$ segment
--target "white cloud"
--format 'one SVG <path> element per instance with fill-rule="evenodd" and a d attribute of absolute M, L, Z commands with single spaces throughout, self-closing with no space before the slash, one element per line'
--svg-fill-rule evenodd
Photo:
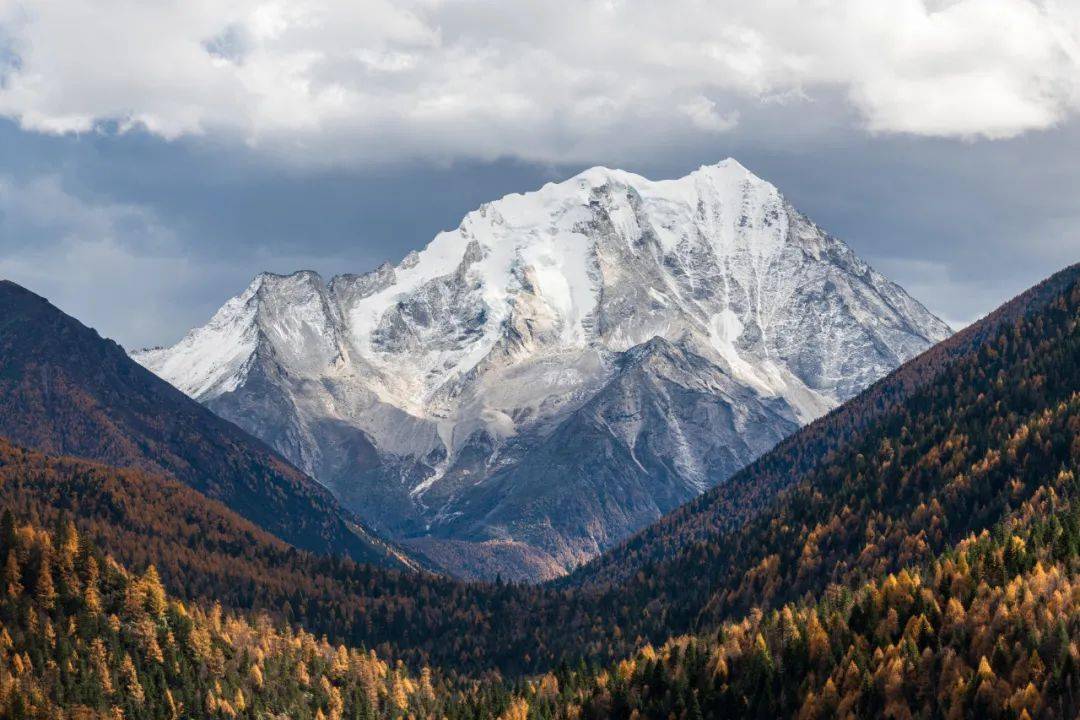
<path fill-rule="evenodd" d="M 769 2 L 674 0 L 662 4 L 620 0 L 362 0 L 345 4 L 328 0 L 193 0 L 163 3 L 128 0 L 4 0 L 0 13 L 0 114 L 15 118 L 26 128 L 44 132 L 87 132 L 110 120 L 122 129 L 139 126 L 166 138 L 205 133 L 234 135 L 255 146 L 309 161 L 352 162 L 387 159 L 515 156 L 551 162 L 601 157 L 616 144 L 733 129 L 739 103 L 798 102 L 840 89 L 870 132 L 1000 139 L 1062 123 L 1080 108 L 1080 5 L 1073 0 L 784 0 Z"/>
<path fill-rule="evenodd" d="M 713 132 L 725 132 L 735 127 L 738 123 L 738 114 L 735 110 L 725 114 L 720 113 L 715 102 L 704 96 L 700 95 L 679 106 L 679 110 L 690 119 L 693 124 L 700 129 Z"/>

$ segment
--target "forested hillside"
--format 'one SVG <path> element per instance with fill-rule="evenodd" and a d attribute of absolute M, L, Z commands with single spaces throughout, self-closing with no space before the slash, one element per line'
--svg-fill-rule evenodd
<path fill-rule="evenodd" d="M 1005 328 L 1039 313 L 1080 279 L 1080 265 L 1074 265 L 1057 273 L 897 369 L 859 395 L 793 435 L 724 484 L 691 501 L 582 568 L 562 582 L 568 585 L 596 585 L 627 579 L 643 568 L 670 558 L 691 545 L 732 527 L 769 504 L 778 491 L 792 484 L 834 456 L 859 443 L 868 428 L 953 367 L 953 363 L 971 355 Z"/>
<path fill-rule="evenodd" d="M 756 607 L 767 608 L 825 591 L 829 583 L 858 583 L 933 557 L 967 535 L 995 525 L 1077 459 L 1077 426 L 1060 423 L 1034 434 L 1025 427 L 1040 428 L 1035 420 L 1068 402 L 1080 387 L 1080 288 L 1076 266 L 1054 280 L 1058 293 L 1042 293 L 1039 308 L 1032 305 L 1013 322 L 1001 323 L 994 332 L 982 333 L 983 340 L 950 360 L 927 383 L 869 423 L 850 442 L 827 454 L 821 462 L 789 480 L 790 487 L 735 529 L 723 530 L 735 522 L 720 520 L 713 535 L 668 549 L 671 559 L 639 565 L 630 579 L 600 588 L 622 632 L 652 640 L 666 631 L 684 632 L 707 627 Z"/>
<path fill-rule="evenodd" d="M 536 690 L 525 694 L 537 717 L 652 718 L 868 718 L 1075 718 L 1080 708 L 1080 506 L 1075 458 L 1071 470 L 1062 470 L 993 530 L 970 535 L 930 562 L 888 574 L 864 584 L 831 586 L 811 601 L 789 603 L 767 612 L 756 609 L 707 633 L 673 638 L 657 649 L 650 645 L 608 668 L 567 674 L 559 697 L 546 699 Z M 1027 432 L 1039 433 L 1058 423 L 1080 430 L 1080 395 L 1032 421 Z"/>
<path fill-rule="evenodd" d="M 153 565 L 136 575 L 88 542 L 70 522 L 62 522 L 51 532 L 34 525 L 17 525 L 8 511 L 0 523 L 0 717 L 13 719 L 70 717 L 83 719 L 286 718 L 293 720 L 327 720 L 412 717 L 453 718 L 494 717 L 511 703 L 510 692 L 497 681 L 449 684 L 426 667 L 413 674 L 399 664 L 389 664 L 370 651 L 331 644 L 303 630 L 275 624 L 264 615 L 225 613 L 219 605 L 187 605 L 168 596 Z"/>
<path fill-rule="evenodd" d="M 418 665 L 431 661 L 450 667 L 480 668 L 490 663 L 483 651 L 497 642 L 486 634 L 493 617 L 503 621 L 525 611 L 531 601 L 539 604 L 537 591 L 507 586 L 468 584 L 433 574 L 398 571 L 295 550 L 225 507 L 170 478 L 132 469 L 120 469 L 72 458 L 48 456 L 11 445 L 0 438 L 0 506 L 13 511 L 17 520 L 48 528 L 64 519 L 127 567 L 144 568 L 154 563 L 164 586 L 181 600 L 206 604 L 217 602 L 232 610 L 262 609 L 276 619 L 300 623 L 309 631 L 356 644 L 365 644 Z"/>
<path fill-rule="evenodd" d="M 51 534 L 21 517 L 0 522 L 0 621 L 0 702 L 11 717 L 48 717 L 63 707 L 72 716 L 127 717 L 310 717 L 631 718 L 826 717 L 1075 718 L 1080 705 L 1080 285 L 1073 279 L 943 363 L 933 377 L 863 427 L 853 440 L 796 478 L 765 511 L 647 566 L 621 584 L 567 588 L 468 585 L 327 561 L 325 576 L 351 590 L 357 611 L 376 606 L 394 577 L 392 606 L 400 610 L 369 625 L 340 628 L 353 638 L 384 633 L 396 639 L 372 656 L 364 639 L 343 648 L 257 614 L 223 615 L 207 602 L 183 605 L 166 597 L 157 572 L 140 566 L 134 575 L 96 550 L 53 510 Z M 30 459 L 6 463 L 5 487 L 25 481 Z M 77 490 L 81 465 L 68 472 L 63 485 Z M 403 653 L 409 666 L 397 667 L 391 653 Z M 42 508 L 61 502 L 40 493 Z M 34 508 L 15 505 L 20 515 L 34 515 Z"/>
<path fill-rule="evenodd" d="M 698 525 L 699 539 L 663 549 L 664 560 L 621 555 L 620 571 L 577 587 L 462 583 L 430 575 L 389 571 L 284 549 L 249 527 L 235 537 L 171 559 L 173 546 L 187 546 L 203 519 L 192 510 L 166 504 L 136 475 L 25 454 L 6 471 L 5 492 L 22 521 L 50 516 L 48 508 L 70 507 L 73 519 L 135 569 L 155 562 L 167 586 L 186 600 L 218 598 L 236 608 L 262 608 L 339 642 L 374 648 L 384 657 L 460 671 L 498 669 L 506 675 L 545 671 L 566 662 L 614 660 L 673 635 L 706 630 L 758 608 L 766 610 L 820 595 L 832 584 L 853 586 L 913 564 L 928 562 L 967 536 L 999 523 L 1076 460 L 1075 429 L 1059 418 L 1043 429 L 1034 420 L 1068 402 L 1078 387 L 1077 268 L 1072 268 L 969 331 L 938 355 L 932 372 L 922 363 L 885 382 L 908 384 L 900 397 L 877 386 L 853 402 L 877 407 L 849 440 L 828 437 L 827 459 L 790 475 L 789 488 L 738 523 L 716 519 Z M 654 547 L 662 547 L 666 522 L 650 533 Z M 750 473 L 735 480 L 751 486 L 755 476 Z M 680 532 L 671 532 L 670 542 L 682 542 Z M 138 515 L 160 520 L 139 523 Z M 34 474 L 43 463 L 52 470 Z M 190 519 L 169 524 L 167 517 Z"/>
<path fill-rule="evenodd" d="M 364 529 L 354 515 L 341 508 L 328 491 L 262 443 L 190 399 L 128 358 L 123 349 L 54 307 L 47 300 L 7 280 L 0 280 L 0 435 L 18 444 L 52 454 L 70 455 L 171 476 L 207 496 L 220 501 L 259 526 L 298 547 L 320 552 L 345 554 L 356 559 L 396 567 L 414 566 L 401 553 Z"/>

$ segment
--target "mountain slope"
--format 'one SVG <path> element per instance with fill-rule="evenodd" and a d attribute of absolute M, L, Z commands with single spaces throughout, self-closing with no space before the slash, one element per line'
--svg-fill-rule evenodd
<path fill-rule="evenodd" d="M 695 716 L 694 707 L 705 717 L 906 717 L 1069 718 L 1078 712 L 1080 677 L 1080 593 L 1080 264 L 1060 272 L 878 384 L 820 423 L 797 433 L 808 456 L 798 457 L 790 441 L 713 492 L 571 577 L 579 591 L 608 586 L 634 614 L 646 602 L 692 635 L 673 638 L 659 648 L 648 646 L 610 667 L 575 678 L 574 704 L 583 715 L 622 717 Z M 750 519 L 724 518 L 717 498 L 737 495 L 785 465 L 796 481 Z M 821 425 L 853 431 L 825 451 Z M 668 600 L 696 595 L 682 611 Z M 748 510 L 737 501 L 725 509 Z M 705 520 L 687 528 L 694 514 Z M 794 470 L 805 458 L 809 470 Z M 673 545 L 658 553 L 662 540 Z"/>
<path fill-rule="evenodd" d="M 21 717 L 185 716 L 189 714 L 392 717 L 399 716 L 597 718 L 889 717 L 1074 718 L 1080 702 L 1080 428 L 1080 265 L 1026 294 L 939 354 L 937 367 L 916 363 L 900 396 L 862 395 L 882 400 L 848 441 L 837 441 L 826 462 L 814 462 L 758 516 L 717 529 L 712 536 L 612 587 L 565 588 L 462 584 L 446 579 L 401 600 L 400 613 L 416 611 L 416 623 L 401 624 L 407 634 L 432 621 L 436 610 L 456 602 L 455 632 L 414 634 L 460 667 L 548 670 L 542 677 L 506 682 L 498 673 L 411 672 L 384 654 L 350 649 L 271 622 L 178 604 L 164 594 L 155 572 L 132 573 L 101 555 L 62 520 L 55 531 L 0 520 L 0 637 L 0 714 Z M 356 594 L 384 600 L 382 579 L 408 575 L 370 567 L 367 581 L 356 577 Z M 18 482 L 38 458 L 0 445 L 0 457 L 12 458 L 5 482 Z M 99 474 L 110 470 L 66 459 L 47 461 L 47 471 Z M 605 666 L 576 662 L 577 658 L 613 661 Z M 384 625 L 359 618 L 358 628 Z"/>
<path fill-rule="evenodd" d="M 367 532 L 353 515 L 340 507 L 328 492 L 259 441 L 199 405 L 128 358 L 121 348 L 57 309 L 42 298 L 8 281 L 0 281 L 0 436 L 54 454 L 67 454 L 169 475 L 238 512 L 242 516 L 297 547 L 320 552 L 346 553 L 356 559 L 402 567 L 413 564 L 394 548 Z"/>
<path fill-rule="evenodd" d="M 128 567 L 141 568 L 154 564 L 166 589 L 184 602 L 217 603 L 233 611 L 260 610 L 277 619 L 298 623 L 310 632 L 368 647 L 420 664 L 432 657 L 444 663 L 455 651 L 455 637 L 478 636 L 477 627 L 462 621 L 474 607 L 483 607 L 502 618 L 512 613 L 492 608 L 495 594 L 485 585 L 470 586 L 443 576 L 355 563 L 346 558 L 299 552 L 224 506 L 170 477 L 132 468 L 117 468 L 72 457 L 55 457 L 12 445 L 0 437 L 0 508 L 13 512 L 16 520 L 51 527 L 71 521 L 83 536 Z"/>
<path fill-rule="evenodd" d="M 1047 475 L 1047 483 L 1004 522 L 960 540 L 935 559 L 847 587 L 836 585 L 806 601 L 788 603 L 775 612 L 754 611 L 721 624 L 715 631 L 671 638 L 658 648 L 648 645 L 612 666 L 560 677 L 559 686 L 573 688 L 555 701 L 536 692 L 524 692 L 530 704 L 555 705 L 549 717 L 616 717 L 788 718 L 879 717 L 1075 718 L 1080 710 L 1080 652 L 1075 639 L 1080 636 L 1080 505 L 1074 475 L 1064 485 Z"/>
<path fill-rule="evenodd" d="M 980 340 L 952 357 L 926 382 L 803 470 L 795 472 L 784 488 L 759 500 L 754 488 L 771 483 L 769 459 L 780 461 L 790 449 L 780 448 L 701 501 L 701 509 L 689 506 L 644 534 L 643 553 L 634 553 L 633 542 L 570 580 L 591 588 L 617 608 L 628 608 L 625 622 L 640 630 L 654 622 L 634 617 L 648 603 L 663 609 L 665 626 L 677 632 L 708 626 L 756 606 L 771 607 L 824 591 L 830 583 L 847 585 L 932 558 L 967 535 L 999 523 L 1044 486 L 1071 493 L 1080 457 L 1080 422 L 1076 415 L 1080 385 L 1080 266 L 1073 266 L 982 323 L 969 336 Z M 796 433 L 812 451 L 816 440 L 814 427 Z M 700 514 L 706 520 L 686 534 L 686 518 Z"/>
<path fill-rule="evenodd" d="M 593 398 L 529 450 L 527 460 L 498 471 L 484 484 L 464 486 L 455 505 L 471 509 L 435 530 L 444 537 L 487 539 L 494 528 L 553 557 L 580 563 L 707 488 L 704 467 L 721 476 L 729 475 L 797 428 L 782 402 L 757 395 L 702 358 L 658 338 L 622 357 L 617 374 Z M 586 526 L 593 518 L 605 518 L 594 529 Z M 587 538 L 583 541 L 567 542 L 567 538 Z"/>
<path fill-rule="evenodd" d="M 1080 277 L 1080 265 L 1074 265 L 1057 273 L 921 355 L 908 362 L 842 406 L 794 434 L 733 478 L 732 482 L 693 500 L 567 577 L 567 583 L 584 585 L 619 583 L 648 567 L 662 562 L 706 539 L 731 530 L 746 518 L 769 506 L 777 493 L 832 462 L 863 442 L 868 428 L 875 431 L 916 395 L 955 370 L 955 362 L 969 362 L 1004 330 L 1046 313 L 1049 306 L 1067 296 Z"/>
<path fill-rule="evenodd" d="M 567 582 L 537 586 L 459 582 L 445 578 L 323 561 L 290 560 L 279 570 L 288 580 L 258 585 L 260 604 L 271 609 L 295 608 L 297 621 L 320 621 L 332 640 L 376 648 L 381 655 L 470 672 L 496 668 L 506 676 L 576 665 L 579 659 L 611 662 L 632 655 L 645 642 L 660 643 L 672 636 L 694 631 L 709 634 L 730 620 L 771 618 L 771 610 L 806 597 L 835 598 L 842 590 L 907 566 L 923 565 L 971 534 L 1017 518 L 1025 503 L 1075 496 L 1080 457 L 1077 393 L 1080 381 L 1080 270 L 1079 266 L 1061 274 L 966 332 L 971 343 L 951 344 L 931 372 L 925 362 L 910 365 L 909 386 L 885 397 L 878 391 L 892 380 L 870 389 L 854 403 L 869 410 L 854 417 L 848 437 L 820 436 L 811 428 L 795 433 L 806 438 L 807 459 L 826 443 L 826 454 L 792 467 L 786 488 L 722 521 L 628 572 L 611 573 L 577 585 Z M 13 497 L 71 498 L 87 495 L 69 480 L 41 491 L 34 480 L 12 489 Z M 746 487 L 772 483 L 766 461 L 735 475 L 733 483 Z M 72 508 L 109 508 L 111 501 L 90 500 Z M 119 494 L 136 492 L 125 484 Z"/>
<path fill-rule="evenodd" d="M 468 214 L 457 229 L 439 234 L 425 250 L 363 275 L 342 275 L 325 282 L 315 273 L 264 274 L 173 347 L 136 352 L 137 360 L 190 395 L 269 443 L 321 481 L 377 528 L 398 537 L 510 545 L 531 550 L 536 566 L 560 570 L 583 561 L 672 507 L 719 483 L 799 426 L 814 419 L 949 333 L 947 326 L 788 204 L 776 188 L 729 159 L 676 180 L 656 182 L 622 171 L 597 168 L 525 195 L 509 195 Z M 576 445 L 577 456 L 558 455 L 559 437 L 592 432 L 597 442 Z M 553 483 L 552 466 L 566 470 Z"/>
<path fill-rule="evenodd" d="M 319 574 L 303 567 L 302 554 L 224 506 L 166 475 L 157 475 L 133 468 L 121 469 L 71 457 L 55 457 L 15 446 L 0 437 L 0 504 L 19 518 L 53 526 L 62 518 L 74 522 L 87 537 L 126 565 L 137 567 L 155 564 L 166 586 L 184 600 L 220 601 L 227 608 L 261 607 L 283 590 L 301 587 Z"/>

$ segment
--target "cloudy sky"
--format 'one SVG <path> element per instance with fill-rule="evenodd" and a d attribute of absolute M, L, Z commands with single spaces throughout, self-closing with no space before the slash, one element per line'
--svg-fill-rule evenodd
<path fill-rule="evenodd" d="M 669 178 L 731 155 L 779 187 L 795 204 L 957 327 L 1080 256 L 1080 5 L 1072 0 L 774 0 L 766 2 L 586 0 L 269 1 L 265 0 L 0 0 L 0 275 L 26 285 L 128 347 L 174 341 L 262 270 L 362 271 L 421 246 L 482 202 L 602 164 Z"/>

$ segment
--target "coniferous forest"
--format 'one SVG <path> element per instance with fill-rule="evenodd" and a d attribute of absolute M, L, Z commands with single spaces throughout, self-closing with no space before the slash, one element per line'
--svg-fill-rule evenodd
<path fill-rule="evenodd" d="M 122 469 L 0 445 L 0 497 L 6 509 L 0 529 L 0 715 L 16 718 L 91 717 L 114 718 L 727 718 L 731 717 L 1076 718 L 1080 707 L 1080 270 L 1075 266 L 880 382 L 857 399 L 800 432 L 732 479 L 563 581 L 538 586 L 466 582 L 298 551 L 184 484 L 143 469 Z"/>

